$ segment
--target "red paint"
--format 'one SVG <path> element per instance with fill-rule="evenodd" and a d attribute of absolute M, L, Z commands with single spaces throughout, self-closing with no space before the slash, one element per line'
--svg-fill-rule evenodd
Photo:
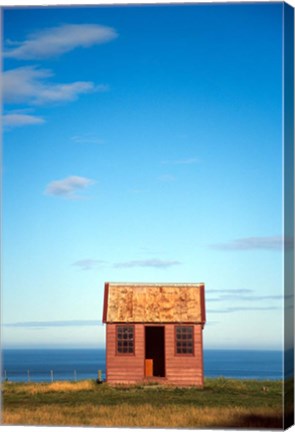
<path fill-rule="evenodd" d="M 202 380 L 203 372 L 203 358 L 201 338 L 202 334 L 201 325 L 197 324 L 193 326 L 194 330 L 194 355 L 175 355 L 175 326 L 176 324 L 166 324 L 166 360 L 167 358 L 166 367 L 166 378 L 169 383 L 181 385 L 191 385 L 202 386 L 203 382 Z"/>
<path fill-rule="evenodd" d="M 164 348 L 165 358 L 165 378 L 161 378 L 161 382 L 165 382 L 181 386 L 190 385 L 203 386 L 204 381 L 203 377 L 202 324 L 197 324 L 193 325 L 194 344 L 194 355 L 180 355 L 175 355 L 175 326 L 178 324 L 170 323 L 164 325 L 165 344 Z M 134 324 L 135 350 L 134 355 L 116 355 L 116 324 L 107 323 L 106 343 L 107 349 L 106 368 L 107 366 L 106 376 L 107 382 L 114 384 L 143 382 L 145 379 L 145 324 Z M 152 376 L 149 380 L 154 380 Z"/>
<path fill-rule="evenodd" d="M 204 366 L 203 349 L 203 325 L 200 332 L 201 349 L 202 357 L 202 366 L 201 364 L 202 370 L 202 388 L 204 385 Z"/>
<path fill-rule="evenodd" d="M 134 325 L 134 333 L 136 342 L 134 355 L 116 355 L 116 324 L 107 323 L 107 333 L 106 337 L 107 341 L 107 382 L 112 383 L 127 383 L 143 381 L 144 375 L 143 365 L 144 353 L 144 326 L 141 324 Z"/>
<path fill-rule="evenodd" d="M 108 381 L 108 354 L 107 354 L 109 349 L 108 346 L 108 341 L 109 339 L 107 333 L 107 325 L 106 327 L 106 351 L 105 356 L 106 356 L 105 360 L 106 368 L 106 381 Z"/>
<path fill-rule="evenodd" d="M 193 385 L 202 387 L 204 383 L 203 356 L 203 341 L 202 330 L 206 321 L 205 304 L 205 289 L 204 284 L 200 285 L 201 323 L 194 322 L 146 323 L 141 322 L 137 323 L 131 322 L 127 322 L 107 323 L 109 283 L 105 283 L 104 292 L 103 321 L 106 325 L 106 379 L 108 383 L 113 384 L 123 383 L 128 384 L 147 381 L 156 381 L 183 386 L 189 386 Z M 164 327 L 164 361 L 165 377 L 158 378 L 154 377 L 145 378 L 145 339 L 146 335 L 145 330 L 146 326 Z M 193 327 L 193 354 L 176 354 L 176 328 L 178 325 L 183 326 L 189 326 Z M 117 325 L 132 325 L 134 328 L 134 353 L 117 353 Z"/>
<path fill-rule="evenodd" d="M 206 320 L 205 300 L 205 289 L 204 285 L 201 285 L 200 287 L 200 291 L 201 309 L 201 315 L 202 323 L 205 324 Z"/>
<path fill-rule="evenodd" d="M 109 284 L 110 283 L 105 283 L 104 294 L 104 299 L 103 314 L 103 318 L 102 322 L 105 323 L 106 323 L 107 319 L 107 314 L 108 302 Z"/>

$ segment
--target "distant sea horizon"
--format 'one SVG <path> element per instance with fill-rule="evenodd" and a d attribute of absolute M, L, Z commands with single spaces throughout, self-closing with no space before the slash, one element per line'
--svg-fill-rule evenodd
<path fill-rule="evenodd" d="M 53 380 L 68 380 L 97 379 L 98 371 L 102 371 L 102 377 L 105 378 L 105 348 L 99 348 L 2 348 L 2 380 L 26 382 L 49 382 Z M 228 349 L 204 349 L 204 372 L 205 378 L 213 378 L 220 377 L 237 379 L 282 380 L 283 376 L 283 354 L 280 350 Z"/>

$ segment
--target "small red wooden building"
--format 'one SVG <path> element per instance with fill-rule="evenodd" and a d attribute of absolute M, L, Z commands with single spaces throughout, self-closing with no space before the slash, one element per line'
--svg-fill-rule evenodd
<path fill-rule="evenodd" d="M 205 307 L 204 284 L 150 284 L 128 283 L 105 283 L 103 321 L 106 325 L 106 381 L 111 384 L 144 382 L 145 381 L 159 381 L 182 386 L 189 385 L 203 386 L 204 379 L 203 366 L 203 353 L 202 332 L 205 322 Z"/>

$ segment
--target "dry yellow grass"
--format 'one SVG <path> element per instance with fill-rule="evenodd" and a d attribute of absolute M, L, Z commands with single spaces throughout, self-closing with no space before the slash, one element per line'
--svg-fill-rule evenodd
<path fill-rule="evenodd" d="M 38 394 L 54 392 L 75 392 L 91 390 L 95 387 L 95 383 L 89 380 L 72 382 L 68 381 L 59 381 L 48 384 L 40 384 L 28 383 L 20 384 L 17 388 L 13 388 L 15 392 L 20 393 L 25 392 L 29 394 Z"/>
<path fill-rule="evenodd" d="M 233 381 L 233 380 L 220 379 L 206 380 L 204 389 L 190 388 L 168 387 L 157 385 L 118 386 L 114 387 L 106 384 L 97 385 L 95 381 L 90 381 L 42 383 L 3 383 L 3 390 L 2 423 L 14 425 L 83 426 L 119 427 L 198 428 L 272 428 L 282 428 L 282 387 L 280 382 Z"/>
<path fill-rule="evenodd" d="M 60 425 L 79 426 L 83 425 L 104 426 L 153 427 L 173 427 L 177 428 L 190 427 L 224 427 L 243 424 L 243 427 L 253 427 L 253 418 L 257 424 L 258 418 L 273 417 L 273 409 L 248 409 L 240 407 L 220 408 L 199 408 L 194 406 L 184 410 L 180 405 L 173 405 L 156 408 L 148 404 L 134 407 L 127 404 L 123 404 L 111 407 L 105 406 L 82 405 L 81 407 L 64 407 L 58 404 L 39 407 L 36 411 L 35 407 L 15 410 L 11 409 L 9 413 L 3 412 L 3 424 L 52 425 Z"/>

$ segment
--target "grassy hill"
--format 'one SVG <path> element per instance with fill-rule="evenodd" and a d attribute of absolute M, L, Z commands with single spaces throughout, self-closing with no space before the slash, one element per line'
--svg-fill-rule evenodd
<path fill-rule="evenodd" d="M 254 428 L 282 428 L 282 383 L 278 381 L 273 382 L 267 381 L 234 380 L 219 378 L 217 379 L 206 379 L 204 388 L 182 388 L 152 384 L 131 386 L 120 386 L 112 387 L 106 384 L 97 385 L 95 381 L 41 383 L 4 383 L 2 395 L 2 424 L 43 425 L 103 426 L 197 428 L 212 428 L 216 427 L 227 428 L 233 427 Z"/>

